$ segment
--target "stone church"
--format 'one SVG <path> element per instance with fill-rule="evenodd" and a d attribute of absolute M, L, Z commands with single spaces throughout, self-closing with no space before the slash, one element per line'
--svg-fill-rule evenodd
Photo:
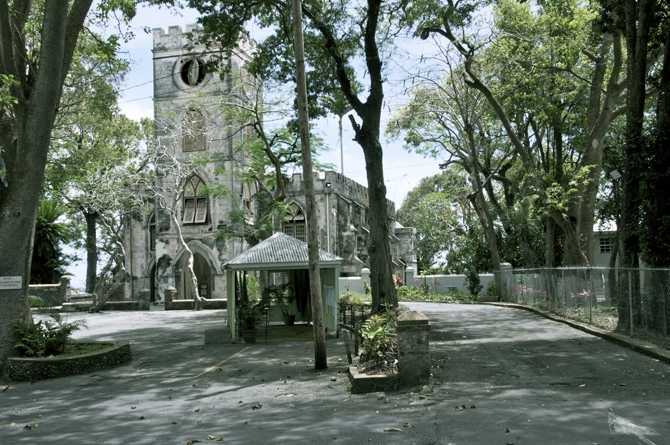
<path fill-rule="evenodd" d="M 226 278 L 221 266 L 249 248 L 242 237 L 215 242 L 215 232 L 230 223 L 230 212 L 253 208 L 254 184 L 242 183 L 239 173 L 244 167 L 244 153 L 233 148 L 246 136 L 243 132 L 233 131 L 223 117 L 198 106 L 199 99 L 230 91 L 231 75 L 223 80 L 205 70 L 205 47 L 188 48 L 187 33 L 196 32 L 196 25 L 187 25 L 185 33 L 179 26 L 170 26 L 167 33 L 162 29 L 155 29 L 153 35 L 155 136 L 157 144 L 173 155 L 172 162 L 185 162 L 193 156 L 206 153 L 221 155 L 215 163 L 204 164 L 188 177 L 182 195 L 176 199 L 168 184 L 170 180 L 168 165 L 156 165 L 156 188 L 164 191 L 164 202 L 174 202 L 173 215 L 157 204 L 150 213 L 136 212 L 128 220 L 125 239 L 126 269 L 131 277 L 124 286 L 125 299 L 137 299 L 141 289 L 151 289 L 151 301 L 162 300 L 166 288 L 173 287 L 177 290 L 177 299 L 190 299 L 190 284 L 185 265 L 186 255 L 178 240 L 175 220 L 179 222 L 181 232 L 194 257 L 194 267 L 201 296 L 210 299 L 226 298 Z M 362 269 L 369 266 L 366 244 L 369 233 L 367 188 L 342 175 L 331 171 L 315 172 L 315 190 L 317 203 L 321 248 L 342 258 L 341 276 L 359 276 Z M 387 202 L 395 274 L 402 277 L 406 267 L 416 268 L 414 249 L 414 229 L 401 227 L 395 220 L 394 202 Z M 286 187 L 287 201 L 292 213 L 277 227 L 287 234 L 305 242 L 305 201 L 301 174 L 294 174 Z M 249 60 L 254 44 L 252 40 L 242 40 L 238 51 L 233 52 L 227 60 L 230 72 L 245 76 L 244 65 Z M 201 193 L 202 187 L 222 183 L 230 192 L 229 197 L 216 197 Z"/>

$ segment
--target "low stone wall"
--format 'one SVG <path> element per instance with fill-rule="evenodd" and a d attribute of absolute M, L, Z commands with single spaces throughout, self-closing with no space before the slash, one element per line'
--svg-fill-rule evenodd
<path fill-rule="evenodd" d="M 111 348 L 96 352 L 72 357 L 61 358 L 57 357 L 41 358 L 9 358 L 6 373 L 8 379 L 16 381 L 33 381 L 88 373 L 112 368 L 130 363 L 132 359 L 131 349 L 129 343 L 113 342 L 95 342 L 97 343 L 110 344 Z"/>
<path fill-rule="evenodd" d="M 417 288 L 424 283 L 427 286 L 430 293 L 437 293 L 444 294 L 453 289 L 459 290 L 460 292 L 469 293 L 464 275 L 437 275 L 415 276 L 409 268 L 405 278 L 405 284 L 409 287 Z M 339 277 L 339 288 L 341 293 L 348 289 L 354 292 L 363 293 L 363 282 L 366 277 Z M 494 280 L 494 274 L 480 274 L 479 276 L 482 287 L 478 295 L 485 296 L 488 283 Z"/>
<path fill-rule="evenodd" d="M 141 300 L 125 300 L 121 301 L 108 301 L 102 306 L 101 310 L 106 311 L 122 311 L 145 310 L 149 310 L 149 304 Z"/>
<path fill-rule="evenodd" d="M 166 301 L 165 304 L 165 310 L 193 310 L 194 306 L 194 301 L 191 299 L 187 299 L 183 300 L 171 300 L 170 302 Z M 204 309 L 208 310 L 219 309 L 227 309 L 227 299 L 206 299 L 204 302 Z"/>
<path fill-rule="evenodd" d="M 33 284 L 29 285 L 29 295 L 38 297 L 42 299 L 45 307 L 52 307 L 61 306 L 67 299 L 70 286 L 70 279 L 66 276 L 62 276 L 59 284 Z"/>

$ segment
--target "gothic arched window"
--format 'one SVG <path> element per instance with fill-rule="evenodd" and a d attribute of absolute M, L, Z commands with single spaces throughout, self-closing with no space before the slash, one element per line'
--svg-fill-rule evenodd
<path fill-rule="evenodd" d="M 201 112 L 193 108 L 189 108 L 184 117 L 182 124 L 182 148 L 183 152 L 187 152 L 204 151 L 206 148 L 206 131 L 205 118 Z"/>
<path fill-rule="evenodd" d="M 297 204 L 292 204 L 290 208 L 291 210 L 291 214 L 285 217 L 283 225 L 283 232 L 288 235 L 302 241 L 306 241 L 305 220 L 305 215 L 301 208 Z"/>
<path fill-rule="evenodd" d="M 183 211 L 182 222 L 185 224 L 198 224 L 205 223 L 207 218 L 207 199 L 205 185 L 199 177 L 193 176 L 188 180 L 184 189 L 183 198 Z"/>

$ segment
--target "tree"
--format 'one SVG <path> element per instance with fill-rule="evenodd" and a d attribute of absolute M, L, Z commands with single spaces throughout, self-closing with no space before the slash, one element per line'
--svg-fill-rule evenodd
<path fill-rule="evenodd" d="M 302 166 L 301 143 L 293 109 L 281 86 L 249 76 L 235 76 L 229 73 L 232 78 L 228 93 L 219 92 L 195 99 L 200 109 L 206 109 L 209 115 L 222 116 L 221 121 L 230 124 L 221 132 L 231 134 L 240 133 L 246 135 L 235 143 L 234 152 L 244 152 L 244 168 L 233 172 L 243 183 L 252 184 L 255 192 L 247 206 L 242 205 L 232 206 L 240 209 L 229 212 L 230 224 L 216 232 L 217 239 L 225 240 L 231 237 L 243 237 L 250 247 L 272 235 L 290 210 L 284 204 L 286 197 L 285 189 L 290 170 Z M 224 196 L 232 200 L 240 199 L 224 184 L 213 184 L 208 187 L 209 193 L 215 196 Z M 321 138 L 310 136 L 311 155 L 316 156 L 321 151 L 326 149 Z M 318 168 L 329 167 L 315 160 L 314 165 Z M 212 161 L 222 161 L 221 157 L 213 156 Z"/>
<path fill-rule="evenodd" d="M 388 2 L 369 0 L 359 5 L 348 2 L 330 2 L 314 1 L 302 5 L 302 13 L 307 19 L 305 24 L 306 62 L 309 70 L 306 74 L 311 106 L 316 107 L 316 96 L 331 95 L 335 89 L 339 90 L 353 109 L 359 120 L 350 115 L 350 119 L 357 141 L 363 150 L 365 158 L 371 216 L 370 225 L 371 238 L 369 248 L 371 267 L 371 282 L 374 311 L 378 311 L 384 303 L 396 307 L 397 301 L 392 276 L 386 192 L 383 170 L 383 150 L 380 141 L 380 129 L 383 100 L 384 68 L 382 56 L 392 43 L 392 38 L 398 31 L 398 16 L 403 10 L 401 1 Z M 275 34 L 259 44 L 259 50 L 252 68 L 253 74 L 291 81 L 295 79 L 291 48 L 292 28 L 288 14 L 290 2 L 278 0 L 252 1 L 224 1 L 192 0 L 189 4 L 205 15 L 198 21 L 204 28 L 203 38 L 211 45 L 234 48 L 246 22 L 255 18 L 263 26 L 274 26 Z M 369 81 L 364 93 L 358 94 L 356 79 L 364 76 L 355 72 L 356 60 L 363 60 L 365 76 Z M 309 115 L 320 115 L 318 109 Z"/>
<path fill-rule="evenodd" d="M 159 138 L 154 149 L 151 163 L 155 168 L 154 175 L 145 175 L 138 188 L 144 191 L 146 199 L 153 204 L 158 219 L 164 216 L 168 219 L 170 225 L 174 227 L 178 242 L 186 256 L 186 266 L 191 287 L 191 297 L 194 301 L 194 311 L 203 309 L 205 299 L 200 296 L 197 278 L 194 269 L 193 253 L 183 235 L 180 213 L 185 194 L 194 197 L 194 203 L 198 196 L 203 197 L 209 193 L 207 189 L 197 178 L 196 174 L 201 166 L 208 164 L 210 160 L 207 155 L 203 156 L 194 155 L 187 160 L 179 159 L 177 153 L 181 146 L 176 140 L 168 142 Z M 181 131 L 174 131 L 179 127 L 168 123 L 163 132 L 167 138 L 181 139 Z M 180 130 L 197 132 L 200 128 L 190 129 L 181 128 Z M 191 211 L 195 212 L 195 204 Z M 181 125 L 188 125 L 184 121 Z M 200 125 L 196 121 L 194 125 Z M 159 257 L 157 261 L 163 260 Z"/>
<path fill-rule="evenodd" d="M 1 0 L 0 5 L 0 75 L 12 81 L 8 91 L 12 97 L 12 105 L 3 107 L 0 122 L 0 170 L 4 171 L 0 196 L 0 250 L 3 254 L 0 259 L 0 276 L 19 276 L 23 278 L 22 289 L 0 290 L 0 368 L 4 368 L 7 358 L 12 352 L 12 325 L 17 322 L 27 322 L 31 320 L 28 302 L 28 282 L 34 237 L 33 230 L 39 203 L 51 133 L 65 80 L 71 64 L 79 36 L 92 3 L 92 0 L 52 0 L 34 5 L 30 2 Z M 134 15 L 134 5 L 120 1 L 116 6 L 122 6 L 124 16 Z M 111 8 L 102 2 L 100 15 L 104 18 Z M 39 35 L 30 34 L 33 29 L 38 30 Z"/>
<path fill-rule="evenodd" d="M 500 66 L 508 66 L 511 59 L 520 70 L 500 69 L 490 81 L 486 81 L 485 62 L 478 55 L 484 45 L 467 31 L 477 3 L 435 5 L 426 9 L 418 27 L 417 34 L 426 39 L 432 34 L 446 38 L 462 58 L 466 84 L 484 95 L 500 121 L 514 150 L 519 157 L 551 221 L 546 228 L 549 234 L 555 223 L 565 235 L 564 265 L 592 264 L 592 229 L 596 196 L 602 162 L 603 139 L 610 122 L 623 111 L 614 107 L 620 99 L 623 87 L 619 77 L 622 58 L 618 39 L 595 26 L 593 15 L 584 14 L 577 3 L 571 1 L 543 3 L 536 8 L 539 19 L 534 17 L 529 6 L 507 1 L 498 2 L 501 18 L 496 23 L 501 31 L 500 38 L 492 44 L 500 54 Z M 582 144 L 573 148 L 577 158 L 566 158 L 563 149 L 564 134 L 572 120 L 569 112 L 576 107 L 582 107 L 587 125 L 571 140 Z M 554 182 L 545 183 L 540 167 L 549 165 L 541 156 L 546 156 L 541 143 L 552 134 L 555 153 L 552 169 L 555 175 Z M 563 195 L 568 201 L 557 203 L 553 192 L 565 187 L 577 178 L 581 180 L 572 196 Z M 578 29 L 594 29 L 593 33 L 584 39 L 597 44 L 579 42 L 566 44 L 576 25 Z M 571 97 L 571 84 L 590 83 L 588 93 Z M 566 161 L 575 164 L 572 178 L 566 176 L 562 166 Z M 538 90 L 548 92 L 547 96 L 538 95 L 545 102 L 537 102 Z M 536 150 L 543 161 L 538 165 L 533 154 Z M 582 97 L 588 97 L 588 104 L 579 104 Z M 586 47 L 580 57 L 579 46 Z M 547 261 L 553 256 L 548 248 Z M 466 37 L 457 38 L 462 32 Z"/>
<path fill-rule="evenodd" d="M 504 152 L 504 148 L 496 145 L 490 131 L 486 114 L 488 110 L 483 96 L 474 90 L 470 90 L 463 82 L 462 72 L 452 66 L 451 61 L 447 60 L 448 70 L 443 78 L 435 82 L 428 82 L 412 90 L 410 103 L 398 113 L 397 118 L 390 123 L 390 127 L 397 132 L 402 129 L 408 131 L 406 139 L 409 147 L 426 146 L 417 149 L 435 153 L 440 149 L 444 151 L 448 160 L 442 165 L 446 168 L 451 163 L 459 164 L 468 173 L 472 192 L 467 197 L 476 213 L 486 238 L 494 270 L 500 270 L 500 260 L 494 224 L 494 217 L 485 196 L 485 184 L 493 180 L 492 175 L 498 172 L 508 156 Z M 482 170 L 485 163 L 489 168 L 489 173 L 485 176 Z"/>
<path fill-rule="evenodd" d="M 118 58 L 101 37 L 90 32 L 81 35 L 74 57 L 71 69 L 67 77 L 60 105 L 52 133 L 52 148 L 49 152 L 44 189 L 44 194 L 49 197 L 67 203 L 73 225 L 80 226 L 82 217 L 84 221 L 84 244 L 87 259 L 86 292 L 94 292 L 97 273 L 98 254 L 97 223 L 100 213 L 87 205 L 90 201 L 94 202 L 99 198 L 95 188 L 99 183 L 97 179 L 105 174 L 106 170 L 125 164 L 138 154 L 137 148 L 145 136 L 141 131 L 141 125 L 130 120 L 121 114 L 117 103 L 119 86 L 129 68 L 128 62 Z M 144 122 L 145 128 L 151 127 L 148 122 Z"/>
<path fill-rule="evenodd" d="M 66 224 L 58 221 L 66 211 L 54 201 L 42 200 L 38 211 L 35 229 L 35 239 L 31 266 L 30 283 L 35 284 L 48 284 L 59 283 L 61 276 L 66 274 L 65 267 L 70 263 L 62 251 L 61 245 L 70 241 L 71 235 Z"/>
<path fill-rule="evenodd" d="M 454 166 L 437 175 L 422 179 L 419 185 L 409 192 L 396 214 L 399 222 L 404 226 L 416 228 L 415 250 L 417 254 L 417 264 L 420 274 L 429 270 L 437 263 L 449 274 L 452 270 L 452 266 L 447 260 L 445 265 L 440 259 L 448 260 L 447 253 L 453 250 L 459 233 L 463 233 L 465 229 L 464 221 L 469 213 L 469 205 L 466 198 L 467 192 L 464 172 L 459 168 Z"/>

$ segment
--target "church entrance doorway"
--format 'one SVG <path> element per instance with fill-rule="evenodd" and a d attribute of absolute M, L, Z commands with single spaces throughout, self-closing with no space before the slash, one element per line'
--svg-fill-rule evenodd
<path fill-rule="evenodd" d="M 211 270 L 207 261 L 202 255 L 193 251 L 194 270 L 198 283 L 200 296 L 208 299 L 212 298 L 211 293 Z M 184 299 L 192 299 L 192 286 L 186 262 L 184 262 L 181 275 L 182 293 Z"/>

